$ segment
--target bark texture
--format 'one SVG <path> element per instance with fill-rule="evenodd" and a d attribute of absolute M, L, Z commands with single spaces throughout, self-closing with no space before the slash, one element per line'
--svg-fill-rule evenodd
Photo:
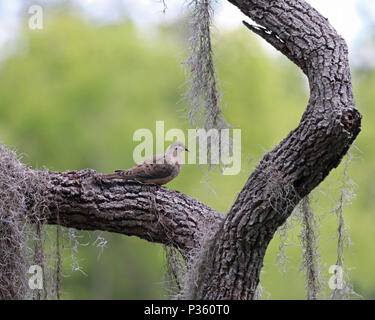
<path fill-rule="evenodd" d="M 88 230 L 101 230 L 136 236 L 151 241 L 175 247 L 186 257 L 193 256 L 204 268 L 199 267 L 195 270 L 201 270 L 198 281 L 190 285 L 189 298 L 204 299 L 253 299 L 257 287 L 266 249 L 278 227 L 283 224 L 299 201 L 313 190 L 339 163 L 360 131 L 361 116 L 355 107 L 352 89 L 347 45 L 325 18 L 303 0 L 228 0 L 259 25 L 244 24 L 251 30 L 262 37 L 296 64 L 308 78 L 311 92 L 310 100 L 299 124 L 276 148 L 265 155 L 240 192 L 229 213 L 225 216 L 184 194 L 161 187 L 142 185 L 128 181 L 115 180 L 107 181 L 98 179 L 95 171 L 90 169 L 64 172 L 48 172 L 44 193 L 48 210 L 44 217 L 49 224 L 56 224 L 58 220 L 64 226 Z M 215 234 L 209 241 L 202 242 L 206 234 Z"/>
<path fill-rule="evenodd" d="M 245 23 L 247 27 L 262 37 L 296 64 L 308 77 L 310 88 L 310 97 L 308 105 L 299 125 L 273 150 L 266 154 L 245 185 L 226 218 L 217 237 L 211 245 L 211 254 L 207 257 L 208 271 L 202 285 L 197 292 L 196 298 L 211 299 L 253 299 L 257 287 L 266 249 L 277 228 L 282 225 L 300 200 L 309 193 L 337 166 L 360 131 L 361 116 L 356 109 L 352 91 L 347 45 L 325 18 L 303 0 L 260 0 L 244 1 L 228 0 L 262 27 L 255 26 Z"/>
<path fill-rule="evenodd" d="M 61 225 L 82 230 L 101 230 L 139 237 L 146 240 L 163 244 L 177 248 L 183 254 L 198 246 L 201 234 L 223 220 L 224 216 L 216 211 L 192 198 L 177 191 L 173 191 L 166 188 L 152 185 L 143 185 L 136 182 L 120 180 L 104 180 L 99 177 L 94 170 L 86 169 L 78 171 L 56 172 L 48 172 L 49 181 L 46 185 L 46 194 L 49 214 L 44 217 L 49 224 L 57 224 L 58 219 Z"/>

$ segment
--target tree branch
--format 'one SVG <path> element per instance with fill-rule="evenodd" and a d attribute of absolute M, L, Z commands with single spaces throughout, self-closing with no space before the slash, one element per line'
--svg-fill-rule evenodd
<path fill-rule="evenodd" d="M 266 250 L 278 227 L 284 223 L 300 200 L 311 192 L 329 173 L 332 169 L 337 167 L 360 131 L 361 116 L 356 109 L 352 91 L 347 45 L 325 18 L 303 0 L 247 0 L 228 0 L 248 16 L 263 27 L 256 27 L 246 24 L 252 31 L 260 35 L 300 67 L 309 79 L 311 97 L 299 125 L 273 150 L 265 155 L 241 191 L 215 238 L 210 243 L 209 253 L 204 261 L 209 271 L 202 275 L 201 285 L 195 289 L 192 298 L 205 299 L 250 299 L 254 298 Z"/>
<path fill-rule="evenodd" d="M 178 248 L 183 254 L 198 245 L 200 234 L 210 228 L 215 228 L 223 219 L 223 215 L 192 198 L 177 191 L 173 191 L 163 187 L 144 185 L 134 182 L 115 179 L 111 180 L 103 180 L 99 178 L 94 170 L 86 169 L 78 171 L 56 172 L 48 172 L 45 196 L 49 214 L 45 216 L 47 223 L 56 225 L 58 218 L 62 226 L 85 230 L 99 230 L 119 233 L 131 236 L 137 236 L 148 241 L 160 243 Z"/>

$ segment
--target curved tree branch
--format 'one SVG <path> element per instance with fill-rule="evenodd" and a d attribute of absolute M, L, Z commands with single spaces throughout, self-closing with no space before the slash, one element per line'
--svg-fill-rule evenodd
<path fill-rule="evenodd" d="M 196 289 L 193 298 L 210 299 L 250 299 L 254 298 L 265 253 L 269 243 L 278 227 L 283 224 L 299 201 L 313 190 L 339 163 L 360 131 L 361 116 L 356 109 L 352 91 L 347 45 L 325 18 L 303 0 L 242 0 L 228 0 L 248 16 L 263 27 L 246 25 L 297 64 L 308 77 L 311 96 L 306 110 L 299 125 L 273 150 L 265 155 L 241 191 L 210 247 L 210 253 L 204 263 L 208 264 L 209 273 L 205 274 L 201 287 Z"/>

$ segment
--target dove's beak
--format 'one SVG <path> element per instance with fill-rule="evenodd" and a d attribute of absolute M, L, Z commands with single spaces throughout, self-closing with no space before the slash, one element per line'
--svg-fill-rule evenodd
<path fill-rule="evenodd" d="M 186 147 L 185 146 L 185 151 L 190 152 Z"/>

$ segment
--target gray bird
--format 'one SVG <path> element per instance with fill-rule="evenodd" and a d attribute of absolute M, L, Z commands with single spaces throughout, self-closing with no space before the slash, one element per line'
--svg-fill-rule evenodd
<path fill-rule="evenodd" d="M 170 146 L 165 154 L 156 155 L 140 164 L 128 170 L 115 170 L 113 174 L 107 174 L 101 175 L 101 179 L 115 179 L 134 180 L 146 184 L 151 184 L 162 185 L 167 183 L 174 179 L 180 172 L 182 164 L 181 151 L 189 151 L 182 142 L 177 141 L 170 145 Z"/>

